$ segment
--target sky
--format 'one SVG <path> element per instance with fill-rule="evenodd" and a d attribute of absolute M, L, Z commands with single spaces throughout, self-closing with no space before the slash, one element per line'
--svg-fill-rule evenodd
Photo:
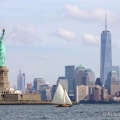
<path fill-rule="evenodd" d="M 119 35 L 120 29 L 120 6 L 120 0 L 33 0 L 0 0 L 0 27 L 1 31 L 0 33 L 2 36 L 2 29 L 5 28 L 4 44 L 6 49 L 6 65 L 9 70 L 8 77 L 11 87 L 13 87 L 13 85 L 17 85 L 17 78 L 19 71 L 19 69 L 26 74 L 26 83 L 33 83 L 34 78 L 44 78 L 45 81 L 50 83 L 50 85 L 56 84 L 57 79 L 61 76 L 65 76 L 65 66 L 70 65 L 75 65 L 75 67 L 79 66 L 81 63 L 86 69 L 89 68 L 95 73 L 95 78 L 100 77 L 100 41 L 101 33 L 105 28 L 105 13 L 107 13 L 107 29 L 111 32 L 112 36 L 112 65 L 119 66 L 120 64 L 120 46 L 119 42 L 120 34 Z"/>

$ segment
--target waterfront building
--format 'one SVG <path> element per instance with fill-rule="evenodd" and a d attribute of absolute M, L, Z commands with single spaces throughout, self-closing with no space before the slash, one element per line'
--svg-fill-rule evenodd
<path fill-rule="evenodd" d="M 40 88 L 41 100 L 52 100 L 52 96 L 50 86 L 49 88 L 48 84 L 44 84 L 46 85 L 40 85 Z"/>
<path fill-rule="evenodd" d="M 4 94 L 0 96 L 0 100 L 1 100 L 3 104 L 8 104 L 6 103 L 12 104 L 16 104 L 21 105 L 19 104 L 23 105 L 21 104 L 27 104 L 25 103 L 29 104 L 35 104 L 39 102 L 40 102 L 41 99 L 40 96 L 41 98 L 40 94 L 23 94 L 15 93 L 13 94 Z M 6 102 L 7 101 L 9 102 Z M 29 100 L 29 103 L 28 102 Z"/>
<path fill-rule="evenodd" d="M 76 86 L 76 102 L 78 103 L 82 100 L 88 100 L 89 99 L 88 86 L 80 85 L 81 86 Z"/>
<path fill-rule="evenodd" d="M 31 86 L 30 91 L 29 89 L 28 93 L 34 93 L 35 94 L 39 92 L 35 90 L 34 86 Z"/>
<path fill-rule="evenodd" d="M 53 85 L 52 90 L 52 98 L 53 98 L 56 91 L 57 85 Z"/>
<path fill-rule="evenodd" d="M 96 101 L 101 101 L 101 87 L 97 85 L 97 87 L 96 85 L 93 89 L 93 100 Z"/>
<path fill-rule="evenodd" d="M 92 85 L 94 86 L 89 86 L 88 90 L 89 96 L 89 100 L 91 101 L 95 100 L 93 101 L 107 100 L 108 96 L 107 88 L 106 90 L 105 88 L 98 85 Z"/>
<path fill-rule="evenodd" d="M 50 100 L 51 102 L 52 98 L 52 93 L 50 88 L 46 89 L 46 100 Z"/>
<path fill-rule="evenodd" d="M 23 74 L 25 73 L 21 74 L 21 70 L 19 70 L 19 73 L 17 79 L 17 90 L 19 90 L 23 92 L 24 94 L 25 92 L 25 74 Z"/>
<path fill-rule="evenodd" d="M 32 83 L 27 83 L 27 87 L 25 91 L 25 95 L 26 94 L 30 93 L 30 89 L 32 88 Z"/>
<path fill-rule="evenodd" d="M 75 66 L 73 65 L 69 65 L 71 66 L 65 66 L 65 77 L 68 81 L 68 94 L 71 100 L 75 100 L 74 93 L 75 95 L 74 91 L 75 93 Z"/>
<path fill-rule="evenodd" d="M 68 92 L 68 80 L 64 77 L 59 77 L 57 81 L 57 86 L 59 82 L 64 89 L 65 87 L 67 94 Z"/>
<path fill-rule="evenodd" d="M 81 65 L 80 65 L 76 68 L 75 73 L 75 84 L 76 86 L 83 85 L 82 82 L 82 77 L 85 70 L 85 69 L 86 68 Z"/>
<path fill-rule="evenodd" d="M 107 30 L 107 21 L 105 25 L 105 29 L 101 34 L 101 51 L 100 55 L 101 53 L 100 60 L 100 79 L 102 83 L 102 86 L 104 86 L 107 79 L 108 72 L 109 73 L 112 69 L 112 55 L 111 40 L 111 35 L 110 31 Z"/>
<path fill-rule="evenodd" d="M 120 97 L 120 91 L 119 91 L 115 93 L 116 98 L 117 97 Z"/>
<path fill-rule="evenodd" d="M 82 84 L 85 85 L 90 86 L 95 84 L 95 77 L 94 72 L 90 69 L 86 69 L 83 73 L 82 80 Z"/>
<path fill-rule="evenodd" d="M 31 86 L 32 88 L 32 83 L 27 83 L 27 90 L 30 90 Z"/>
<path fill-rule="evenodd" d="M 120 91 L 119 78 L 119 76 L 117 72 L 116 71 L 113 71 L 109 72 L 105 85 L 105 88 L 108 89 L 108 93 L 109 95 L 113 95 L 117 92 Z"/>
<path fill-rule="evenodd" d="M 43 78 L 35 78 L 33 82 L 33 83 L 35 90 L 39 90 L 38 91 L 40 90 L 40 85 L 45 85 L 45 82 Z"/>
<path fill-rule="evenodd" d="M 93 88 L 96 86 L 94 85 L 88 87 L 89 100 L 93 100 Z"/>
<path fill-rule="evenodd" d="M 108 90 L 103 87 L 101 89 L 101 100 L 106 101 L 108 100 Z"/>
<path fill-rule="evenodd" d="M 119 66 L 112 66 L 112 71 L 116 71 L 118 73 L 119 77 L 119 85 L 120 83 L 120 76 L 119 72 L 120 74 Z"/>
<path fill-rule="evenodd" d="M 95 86 L 96 85 L 102 86 L 102 82 L 101 84 L 100 78 L 97 78 L 95 82 Z"/>
<path fill-rule="evenodd" d="M 110 95 L 115 95 L 116 92 L 120 91 L 120 85 L 113 85 L 109 86 L 109 87 L 108 91 Z"/>

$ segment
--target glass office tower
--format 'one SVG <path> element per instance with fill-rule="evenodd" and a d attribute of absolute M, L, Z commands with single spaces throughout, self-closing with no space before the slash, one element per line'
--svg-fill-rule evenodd
<path fill-rule="evenodd" d="M 105 80 L 106 82 L 108 74 L 111 70 L 112 72 L 112 57 L 111 42 L 111 34 L 107 29 L 107 23 L 105 26 L 105 32 L 104 30 L 101 34 L 101 49 L 100 64 L 100 79 L 102 83 L 102 86 L 106 85 L 105 84 Z"/>
<path fill-rule="evenodd" d="M 75 70 L 75 66 L 73 65 L 69 65 L 71 66 L 65 66 L 65 77 L 68 81 L 68 94 L 71 100 L 73 101 L 75 97 L 74 98 L 74 94 L 75 90 L 74 92 L 75 86 L 75 74 L 74 76 Z"/>

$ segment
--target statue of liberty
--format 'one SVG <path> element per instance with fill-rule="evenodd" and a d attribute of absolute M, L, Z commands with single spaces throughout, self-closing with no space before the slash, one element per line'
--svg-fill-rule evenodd
<path fill-rule="evenodd" d="M 5 31 L 5 29 L 1 30 L 3 31 L 2 35 L 0 39 L 0 67 L 3 66 L 5 66 L 5 48 L 3 43 L 3 39 Z"/>

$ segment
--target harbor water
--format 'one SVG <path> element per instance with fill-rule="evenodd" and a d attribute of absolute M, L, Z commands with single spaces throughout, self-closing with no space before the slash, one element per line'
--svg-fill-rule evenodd
<path fill-rule="evenodd" d="M 81 104 L 77 105 L 75 105 L 71 107 L 54 107 L 54 105 L 0 105 L 0 120 L 120 120 L 120 104 Z"/>

